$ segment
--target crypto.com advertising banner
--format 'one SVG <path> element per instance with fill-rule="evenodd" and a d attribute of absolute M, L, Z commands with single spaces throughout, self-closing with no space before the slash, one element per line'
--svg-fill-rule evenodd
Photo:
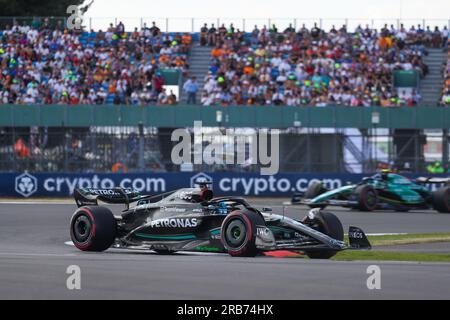
<path fill-rule="evenodd" d="M 264 176 L 257 174 L 243 173 L 177 173 L 121 174 L 88 174 L 56 173 L 49 174 L 45 173 L 0 173 L 0 197 L 31 197 L 35 196 L 52 197 L 64 197 L 71 196 L 75 188 L 91 188 L 108 189 L 117 187 L 132 188 L 144 194 L 156 194 L 186 187 L 194 187 L 196 181 L 212 181 L 214 193 L 218 196 L 226 195 L 237 196 L 283 196 L 288 197 L 295 192 L 305 192 L 309 184 L 315 181 L 322 181 L 326 187 L 332 189 L 340 187 L 348 183 L 356 183 L 369 174 L 279 174 L 271 176 Z M 416 177 L 414 174 L 409 177 Z"/>

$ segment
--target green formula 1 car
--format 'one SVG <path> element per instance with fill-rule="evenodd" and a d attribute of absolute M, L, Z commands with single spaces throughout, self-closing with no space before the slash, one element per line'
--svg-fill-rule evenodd
<path fill-rule="evenodd" d="M 450 178 L 420 178 L 411 180 L 398 174 L 387 172 L 381 172 L 370 177 L 364 178 L 359 184 L 348 185 L 332 190 L 327 190 L 321 182 L 312 183 L 304 194 L 295 194 L 291 200 L 291 204 L 304 204 L 314 208 L 323 208 L 329 205 L 341 206 L 364 211 L 384 210 L 407 211 L 414 209 L 434 209 L 439 212 L 444 213 L 450 213 Z M 431 191 L 425 184 L 438 184 L 443 186 L 435 191 Z"/>

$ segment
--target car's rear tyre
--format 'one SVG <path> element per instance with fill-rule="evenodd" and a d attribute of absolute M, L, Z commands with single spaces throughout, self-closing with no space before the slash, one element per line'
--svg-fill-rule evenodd
<path fill-rule="evenodd" d="M 265 225 L 264 218 L 258 213 L 248 210 L 244 210 L 242 211 L 235 211 L 229 214 L 224 220 L 221 227 L 221 241 L 225 249 L 231 256 L 238 257 L 253 257 L 258 254 L 258 250 L 256 247 L 256 241 L 257 225 Z"/>
<path fill-rule="evenodd" d="M 344 237 L 344 232 L 342 224 L 338 218 L 332 213 L 323 211 L 316 214 L 312 227 L 317 230 L 327 235 L 336 240 L 343 241 Z M 314 259 L 329 259 L 334 256 L 338 252 L 335 250 L 315 250 L 313 251 L 305 251 L 305 253 L 309 258 Z"/>
<path fill-rule="evenodd" d="M 356 188 L 355 192 L 358 203 L 357 208 L 362 211 L 373 211 L 376 209 L 378 201 L 378 197 L 376 191 L 372 186 L 366 185 L 361 185 Z"/>
<path fill-rule="evenodd" d="M 327 191 L 323 186 L 322 182 L 314 181 L 316 182 L 313 182 L 309 185 L 305 194 L 305 198 L 308 199 L 313 199 Z M 312 205 L 307 205 L 311 208 L 319 208 L 323 209 L 327 206 L 325 205 L 318 205 L 310 204 Z"/>
<path fill-rule="evenodd" d="M 91 251 L 100 252 L 109 248 L 114 242 L 116 235 L 117 223 L 112 213 L 108 208 L 99 206 L 90 206 L 88 207 L 81 207 L 72 216 L 70 224 L 70 233 L 72 241 L 77 248 L 83 251 Z"/>
<path fill-rule="evenodd" d="M 432 196 L 433 202 L 433 206 L 436 211 L 443 213 L 450 213 L 450 186 L 449 186 L 438 189 L 434 192 L 433 193 L 433 198 Z"/>

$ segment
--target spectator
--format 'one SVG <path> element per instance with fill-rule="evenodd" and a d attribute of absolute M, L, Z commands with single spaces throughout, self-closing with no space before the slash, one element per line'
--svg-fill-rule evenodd
<path fill-rule="evenodd" d="M 166 89 L 164 89 L 159 93 L 158 98 L 158 104 L 168 104 L 168 97 L 166 93 Z"/>
<path fill-rule="evenodd" d="M 436 162 L 433 164 L 429 164 L 427 167 L 427 171 L 430 173 L 436 174 L 440 174 L 445 173 L 445 169 L 442 166 L 440 162 Z"/>
<path fill-rule="evenodd" d="M 208 34 L 209 30 L 206 23 L 205 23 L 203 27 L 201 28 L 200 33 L 200 45 L 203 46 L 207 45 L 208 43 Z"/>
<path fill-rule="evenodd" d="M 156 26 L 156 22 L 154 21 L 152 22 L 152 26 L 149 30 L 152 36 L 155 37 L 160 36 L 161 32 L 160 28 Z"/>
<path fill-rule="evenodd" d="M 187 104 L 196 104 L 196 95 L 198 91 L 198 86 L 196 81 L 196 77 L 192 77 L 191 79 L 187 80 L 183 87 L 188 96 L 187 100 Z"/>
<path fill-rule="evenodd" d="M 434 31 L 431 35 L 432 39 L 431 41 L 432 43 L 432 47 L 436 48 L 440 48 L 442 43 L 442 35 L 441 31 L 440 31 L 438 26 L 436 26 Z"/>
<path fill-rule="evenodd" d="M 327 34 L 315 24 L 311 31 L 304 25 L 295 33 L 290 25 L 282 34 L 274 33 L 273 25 L 270 32 L 265 26 L 261 29 L 256 28 L 246 37 L 242 38 L 240 32 L 230 33 L 224 38 L 220 36 L 216 45 L 211 52 L 212 62 L 205 80 L 201 100 L 203 105 L 220 104 L 227 102 L 223 97 L 231 97 L 231 104 L 278 104 L 323 106 L 328 105 L 350 105 L 355 107 L 376 105 L 391 106 L 407 105 L 412 106 L 417 104 L 421 97 L 417 91 L 401 92 L 399 97 L 392 83 L 392 71 L 397 70 L 417 70 L 422 78 L 429 72 L 422 58 L 426 52 L 425 48 L 420 42 L 420 32 L 407 32 L 403 25 L 398 30 L 393 26 L 384 25 L 380 33 L 366 26 L 364 30 L 360 25 L 354 33 L 348 33 L 346 25 L 337 30 L 334 26 Z"/>
<path fill-rule="evenodd" d="M 449 32 L 447 26 L 445 26 L 441 32 L 443 34 L 441 35 L 442 41 L 442 47 L 447 48 L 447 46 L 449 38 Z"/>
<path fill-rule="evenodd" d="M 118 25 L 116 27 L 116 31 L 117 35 L 121 36 L 125 31 L 125 27 L 123 23 L 122 22 L 121 20 Z"/>
<path fill-rule="evenodd" d="M 35 104 L 107 104 L 122 103 L 140 105 L 157 102 L 158 95 L 162 90 L 164 82 L 159 71 L 160 68 L 180 70 L 184 74 L 188 73 L 187 53 L 193 39 L 187 34 L 163 35 L 154 22 L 152 28 L 144 27 L 131 33 L 126 33 L 122 22 L 115 27 L 111 23 L 107 31 L 77 33 L 69 30 L 65 30 L 58 26 L 51 28 L 49 24 L 44 23 L 38 29 L 31 26 L 20 26 L 16 24 L 11 27 L 6 27 L 0 34 L 0 103 Z"/>
<path fill-rule="evenodd" d="M 114 103 L 116 105 L 120 105 L 122 102 L 121 98 L 118 92 L 115 93 L 113 104 Z"/>
<path fill-rule="evenodd" d="M 442 91 L 441 95 L 440 104 L 443 106 L 450 106 L 450 52 L 448 52 L 448 55 L 447 62 L 444 66 L 443 70 L 444 78 L 444 82 Z"/>
<path fill-rule="evenodd" d="M 216 44 L 216 36 L 217 30 L 214 26 L 214 24 L 212 24 L 210 29 L 208 31 L 208 45 L 211 46 L 215 46 Z"/>
<path fill-rule="evenodd" d="M 169 105 L 173 105 L 177 104 L 177 98 L 173 91 L 171 89 L 169 96 L 168 94 L 168 98 L 167 102 Z"/>

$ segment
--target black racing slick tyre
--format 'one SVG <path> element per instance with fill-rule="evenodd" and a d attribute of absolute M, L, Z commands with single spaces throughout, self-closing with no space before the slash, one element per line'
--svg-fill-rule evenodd
<path fill-rule="evenodd" d="M 438 189 L 434 192 L 432 197 L 433 205 L 434 209 L 441 213 L 450 213 L 450 186 L 449 186 Z"/>
<path fill-rule="evenodd" d="M 317 230 L 327 235 L 336 240 L 343 241 L 344 237 L 344 232 L 342 224 L 338 218 L 332 213 L 324 211 L 320 211 L 320 212 L 316 214 L 312 227 Z M 329 259 L 334 256 L 337 252 L 334 250 L 316 250 L 314 251 L 305 251 L 305 253 L 309 258 L 314 259 Z"/>
<path fill-rule="evenodd" d="M 362 211 L 373 211 L 376 209 L 378 201 L 377 193 L 375 189 L 371 186 L 367 185 L 361 185 L 356 188 L 355 192 L 358 203 L 357 208 Z"/>
<path fill-rule="evenodd" d="M 258 254 L 258 250 L 256 247 L 256 240 L 257 226 L 264 226 L 265 224 L 264 218 L 258 213 L 248 210 L 244 210 L 242 211 L 235 211 L 229 214 L 224 220 L 221 227 L 221 241 L 226 251 L 233 257 L 254 257 Z"/>
<path fill-rule="evenodd" d="M 309 185 L 305 194 L 305 198 L 308 199 L 313 199 L 322 194 L 326 192 L 327 190 L 324 188 L 322 183 L 315 181 L 317 182 L 313 182 Z M 327 206 L 325 205 L 307 205 L 311 208 L 319 208 L 323 209 Z"/>
<path fill-rule="evenodd" d="M 73 215 L 70 224 L 70 233 L 72 241 L 77 248 L 83 251 L 89 251 L 100 252 L 109 248 L 114 242 L 116 235 L 117 223 L 112 213 L 108 208 L 99 206 L 88 206 L 79 208 Z"/>

